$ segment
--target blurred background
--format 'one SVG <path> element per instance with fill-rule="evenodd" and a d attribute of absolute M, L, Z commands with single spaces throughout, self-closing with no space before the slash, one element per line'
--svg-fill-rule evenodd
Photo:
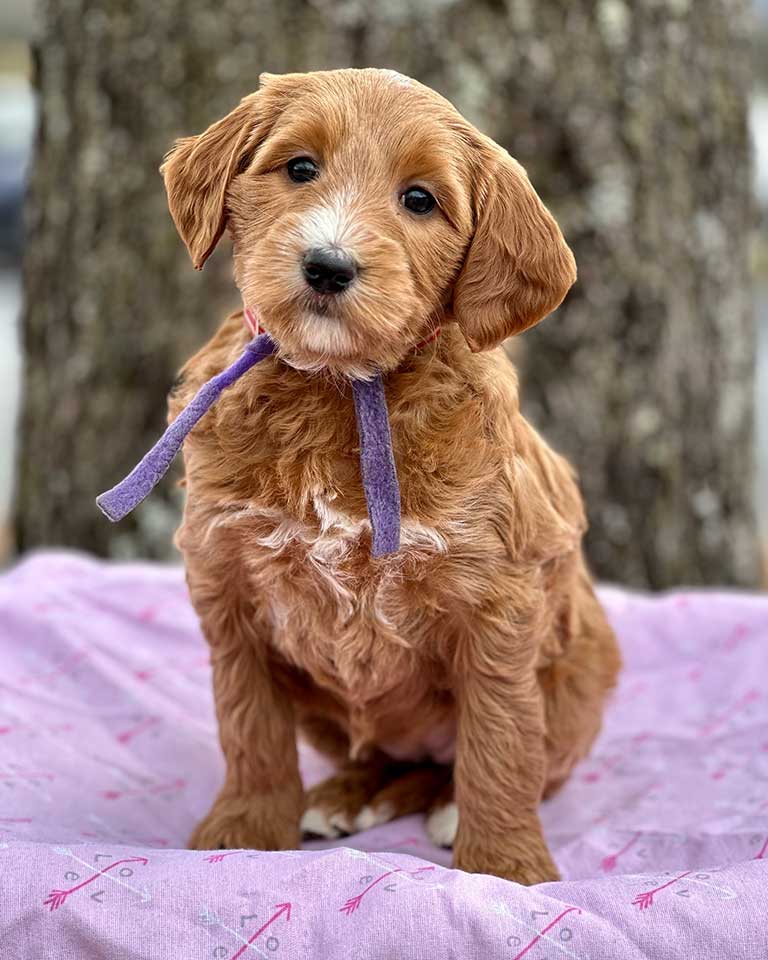
<path fill-rule="evenodd" d="M 122 477 L 164 427 L 166 391 L 178 366 L 237 300 L 223 243 L 203 275 L 193 271 L 167 213 L 158 164 L 175 136 L 199 132 L 256 87 L 259 73 L 365 65 L 395 68 L 436 88 L 519 159 L 558 219 L 578 259 L 581 279 L 559 311 L 514 346 L 524 383 L 524 410 L 578 467 L 590 511 L 590 562 L 602 579 L 658 589 L 680 583 L 749 586 L 764 584 L 768 513 L 768 15 L 764 0 L 482 0 L 46 0 L 7 0 L 0 9 L 0 547 L 3 558 L 43 545 L 68 545 L 115 557 L 170 557 L 180 498 L 171 479 L 127 521 L 113 527 L 94 508 L 93 496 Z"/>

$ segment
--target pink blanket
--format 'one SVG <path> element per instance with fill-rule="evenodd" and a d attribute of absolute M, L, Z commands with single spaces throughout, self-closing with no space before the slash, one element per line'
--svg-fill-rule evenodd
<path fill-rule="evenodd" d="M 185 851 L 183 842 L 212 799 L 222 775 L 209 690 L 208 652 L 196 625 L 179 570 L 145 565 L 106 565 L 68 553 L 34 555 L 0 579 L 0 956 L 9 960 L 176 958 L 311 960 L 434 960 L 451 956 L 484 960 L 591 960 L 595 958 L 767 958 L 768 947 L 768 598 L 722 593 L 679 593 L 654 599 L 605 588 L 601 595 L 621 639 L 627 666 L 598 745 L 561 794 L 542 808 L 546 833 L 565 880 L 532 888 L 450 870 L 446 853 L 430 845 L 416 816 L 338 842 L 287 853 Z M 324 774 L 323 762 L 305 750 L 302 767 L 308 781 Z"/>

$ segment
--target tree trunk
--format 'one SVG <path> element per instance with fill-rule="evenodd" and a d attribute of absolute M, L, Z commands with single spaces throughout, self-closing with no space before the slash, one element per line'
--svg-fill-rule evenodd
<path fill-rule="evenodd" d="M 47 0 L 38 54 L 41 124 L 29 198 L 25 334 L 28 370 L 18 513 L 20 546 L 57 542 L 115 555 L 164 555 L 177 512 L 171 482 L 118 528 L 99 517 L 93 495 L 120 478 L 163 428 L 164 396 L 176 366 L 236 298 L 224 252 L 202 276 L 193 272 L 173 231 L 156 167 L 176 134 L 198 132 L 256 86 L 258 73 L 369 65 L 394 67 L 438 89 L 521 161 L 563 227 L 580 263 L 580 282 L 559 312 L 523 340 L 524 404 L 532 419 L 579 467 L 591 517 L 590 556 L 598 575 L 655 588 L 679 582 L 753 584 L 758 574 L 752 498 L 752 334 L 747 256 L 750 209 L 746 114 L 748 45 L 747 0 L 647 0 L 425 1 L 390 4 L 369 0 L 220 0 L 214 11 L 208 0 Z"/>
<path fill-rule="evenodd" d="M 748 245 L 752 223 L 747 108 L 749 75 L 748 4 L 735 0 L 701 0 L 691 3 L 602 3 L 602 16 L 584 12 L 594 4 L 569 4 L 560 29 L 547 4 L 538 4 L 528 43 L 519 29 L 521 49 L 532 49 L 534 35 L 547 35 L 549 62 L 558 65 L 554 75 L 537 55 L 520 68 L 507 100 L 516 104 L 503 119 L 507 142 L 547 192 L 576 254 L 581 280 L 561 310 L 524 340 L 524 402 L 528 413 L 551 441 L 578 465 L 592 523 L 588 543 L 591 563 L 601 578 L 659 588 L 679 583 L 755 585 L 759 572 L 753 485 L 754 339 Z M 542 132 L 531 141 L 525 133 L 525 149 L 516 145 L 515 130 Z"/>

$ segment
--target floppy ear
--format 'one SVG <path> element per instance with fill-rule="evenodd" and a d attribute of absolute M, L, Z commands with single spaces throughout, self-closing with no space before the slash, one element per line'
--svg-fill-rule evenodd
<path fill-rule="evenodd" d="M 263 85 L 274 78 L 264 73 L 260 78 L 261 89 L 243 99 L 235 109 L 198 136 L 179 139 L 165 158 L 160 170 L 165 183 L 170 211 L 178 231 L 188 250 L 196 269 L 201 269 L 222 235 L 225 225 L 225 195 L 232 180 L 244 167 L 256 147 L 271 125 L 273 117 L 267 116 Z"/>
<path fill-rule="evenodd" d="M 475 232 L 467 252 L 462 270 L 454 287 L 453 313 L 472 351 L 488 349 L 537 323 L 559 305 L 576 278 L 575 260 L 557 224 L 534 190 L 523 167 L 493 143 L 482 160 L 487 173 L 480 174 L 481 188 L 475 200 Z"/>

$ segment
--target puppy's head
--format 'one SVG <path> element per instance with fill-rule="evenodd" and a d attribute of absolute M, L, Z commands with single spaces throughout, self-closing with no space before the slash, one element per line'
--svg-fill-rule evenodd
<path fill-rule="evenodd" d="M 424 86 L 390 71 L 370 69 L 260 77 L 260 89 L 200 136 L 179 140 L 162 166 L 172 215 L 197 269 L 201 268 L 226 227 L 233 241 L 236 280 L 245 301 L 280 345 L 283 355 L 296 366 L 359 375 L 394 367 L 433 325 L 447 318 L 456 320 L 473 350 L 486 349 L 538 322 L 559 304 L 575 278 L 574 260 L 558 228 L 515 159 L 465 121 L 446 100 Z"/>

